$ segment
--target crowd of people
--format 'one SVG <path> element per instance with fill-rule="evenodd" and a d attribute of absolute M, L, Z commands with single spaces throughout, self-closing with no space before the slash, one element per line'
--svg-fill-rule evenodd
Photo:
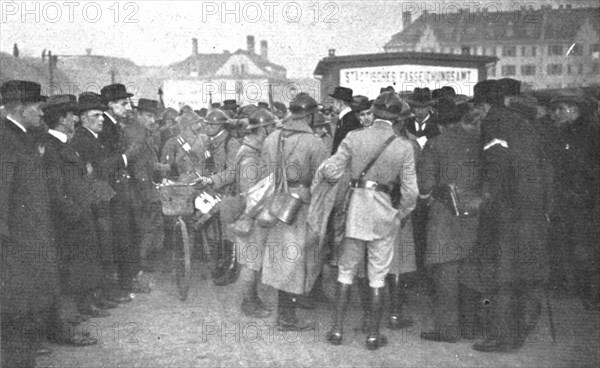
<path fill-rule="evenodd" d="M 201 110 L 164 108 L 159 101 L 141 98 L 134 107 L 123 84 L 107 85 L 97 94 L 42 96 L 39 83 L 12 80 L 2 85 L 0 225 L 2 238 L 2 361 L 30 364 L 36 354 L 49 353 L 42 341 L 81 346 L 94 345 L 97 341 L 77 327 L 89 318 L 109 316 L 108 310 L 131 301 L 135 293 L 151 293 L 147 274 L 155 270 L 152 254 L 164 248 L 169 230 L 157 186 L 160 182 L 197 183 L 217 191 L 224 199 L 220 214 L 225 238 L 215 285 L 243 284 L 242 314 L 255 318 L 268 318 L 274 311 L 258 297 L 259 281 L 278 290 L 277 320 L 280 330 L 301 330 L 312 325 L 298 317 L 295 310 L 325 299 L 323 268 L 325 262 L 338 270 L 333 325 L 326 340 L 333 345 L 342 344 L 351 286 L 356 278 L 364 314 L 361 330 L 367 334 L 366 347 L 372 351 L 386 345 L 387 339 L 380 331 L 386 286 L 390 293 L 388 328 L 403 329 L 414 323 L 405 313 L 407 278 L 415 275 L 427 286 L 434 301 L 432 329 L 421 333 L 421 339 L 444 342 L 481 338 L 472 347 L 480 351 L 510 351 L 519 349 L 536 325 L 545 292 L 569 293 L 581 298 L 587 309 L 599 310 L 599 170 L 598 95 L 580 91 L 558 91 L 550 95 L 523 94 L 519 80 L 483 80 L 475 86 L 472 100 L 447 87 L 432 91 L 418 87 L 410 94 L 398 94 L 393 87 L 382 88 L 379 96 L 355 96 L 350 88 L 337 87 L 330 96 L 334 104 L 326 108 L 305 92 L 297 94 L 287 106 L 280 102 L 239 107 L 234 99 Z M 296 258 L 291 263 L 287 251 L 292 247 Z"/>

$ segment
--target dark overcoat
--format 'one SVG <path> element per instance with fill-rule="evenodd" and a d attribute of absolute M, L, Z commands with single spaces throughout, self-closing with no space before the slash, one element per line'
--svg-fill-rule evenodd
<path fill-rule="evenodd" d="M 52 211 L 52 216 L 56 234 L 56 242 L 59 255 L 63 292 L 80 293 L 100 287 L 102 279 L 101 254 L 91 208 L 93 197 L 91 193 L 92 182 L 88 180 L 86 166 L 77 152 L 74 148 L 53 136 L 49 135 L 44 156 L 44 162 Z"/>
<path fill-rule="evenodd" d="M 0 126 L 0 161 L 2 172 L 0 183 L 0 226 L 2 237 L 2 256 L 1 260 L 2 288 L 1 303 L 2 313 L 6 315 L 21 315 L 46 313 L 51 307 L 58 292 L 58 276 L 57 259 L 46 178 L 44 174 L 42 156 L 43 149 L 35 143 L 29 132 L 25 133 L 7 119 L 2 119 Z"/>
<path fill-rule="evenodd" d="M 549 270 L 547 248 L 547 237 L 548 223 L 545 216 L 549 211 L 548 205 L 552 184 L 551 170 L 546 159 L 539 135 L 527 119 L 517 111 L 504 107 L 493 106 L 482 123 L 483 165 L 483 193 L 486 203 L 480 215 L 479 239 L 474 258 L 481 266 L 481 276 L 484 287 L 497 287 L 503 284 L 518 282 L 536 282 L 546 280 Z"/>

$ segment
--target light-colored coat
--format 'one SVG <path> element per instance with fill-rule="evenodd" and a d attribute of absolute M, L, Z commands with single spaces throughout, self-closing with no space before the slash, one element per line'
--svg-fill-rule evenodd
<path fill-rule="evenodd" d="M 328 156 L 328 152 L 323 141 L 314 135 L 311 129 L 305 122 L 298 120 L 291 120 L 285 124 L 281 130 L 277 130 L 267 137 L 263 144 L 262 161 L 271 169 L 280 167 L 277 154 L 279 135 L 282 134 L 287 137 L 284 146 L 284 157 L 289 182 L 295 184 L 304 184 L 303 188 L 290 188 L 290 192 L 299 195 L 303 202 L 302 206 L 294 223 L 290 225 L 281 222 L 269 229 L 263 266 L 262 282 L 277 289 L 296 294 L 302 294 L 308 292 L 313 286 L 306 280 L 315 280 L 308 273 L 310 269 L 316 271 L 316 267 L 307 267 L 307 263 L 320 261 L 317 254 L 308 254 L 305 248 L 306 226 L 306 215 L 310 200 L 310 187 L 319 164 Z M 270 170 L 264 170 L 263 176 L 267 176 Z"/>
<path fill-rule="evenodd" d="M 346 224 L 346 237 L 369 241 L 386 238 L 398 231 L 399 220 L 404 218 L 415 208 L 418 191 L 413 147 L 409 141 L 402 137 L 398 137 L 388 145 L 364 177 L 363 180 L 373 181 L 390 186 L 397 184 L 401 187 L 401 202 L 398 209 L 392 207 L 390 195 L 370 189 L 354 189 L 350 199 Z M 321 173 L 327 178 L 336 181 L 340 179 L 345 170 L 349 170 L 353 179 L 358 179 L 362 171 L 375 156 L 380 148 L 389 137 L 395 134 L 390 122 L 377 119 L 371 127 L 350 132 L 342 142 L 335 155 L 329 159 L 323 164 Z"/>

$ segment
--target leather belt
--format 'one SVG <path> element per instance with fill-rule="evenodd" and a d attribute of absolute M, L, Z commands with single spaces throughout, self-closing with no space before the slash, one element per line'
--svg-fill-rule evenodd
<path fill-rule="evenodd" d="M 392 193 L 391 192 L 391 187 L 387 185 L 383 184 L 380 184 L 375 181 L 360 180 L 356 179 L 352 179 L 350 183 L 350 187 L 353 188 L 359 188 L 370 189 L 382 192 L 388 194 Z"/>

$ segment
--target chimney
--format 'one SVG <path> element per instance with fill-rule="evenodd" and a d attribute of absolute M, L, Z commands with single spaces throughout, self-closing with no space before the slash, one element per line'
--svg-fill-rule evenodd
<path fill-rule="evenodd" d="M 570 9 L 568 10 L 572 9 L 572 4 L 566 4 L 566 9 Z"/>
<path fill-rule="evenodd" d="M 329 49 L 328 54 L 329 57 L 334 57 L 335 55 L 335 49 Z"/>
<path fill-rule="evenodd" d="M 193 45 L 192 50 L 192 54 L 195 55 L 193 56 L 198 55 L 198 39 L 196 38 L 192 38 L 192 43 Z"/>
<path fill-rule="evenodd" d="M 266 40 L 262 40 L 260 44 L 261 44 L 261 55 L 263 59 L 268 60 L 268 44 Z"/>
<path fill-rule="evenodd" d="M 403 26 L 405 26 L 411 23 L 412 20 L 412 16 L 410 11 L 406 11 L 402 13 L 402 22 Z"/>
<path fill-rule="evenodd" d="M 255 41 L 254 36 L 249 35 L 248 37 L 247 35 L 247 51 L 251 54 L 253 55 L 255 52 Z"/>
<path fill-rule="evenodd" d="M 564 9 L 564 5 L 562 4 L 560 4 L 558 8 L 559 9 Z"/>
<path fill-rule="evenodd" d="M 87 56 L 91 56 L 92 52 L 92 48 L 87 48 L 85 49 L 86 53 Z"/>

